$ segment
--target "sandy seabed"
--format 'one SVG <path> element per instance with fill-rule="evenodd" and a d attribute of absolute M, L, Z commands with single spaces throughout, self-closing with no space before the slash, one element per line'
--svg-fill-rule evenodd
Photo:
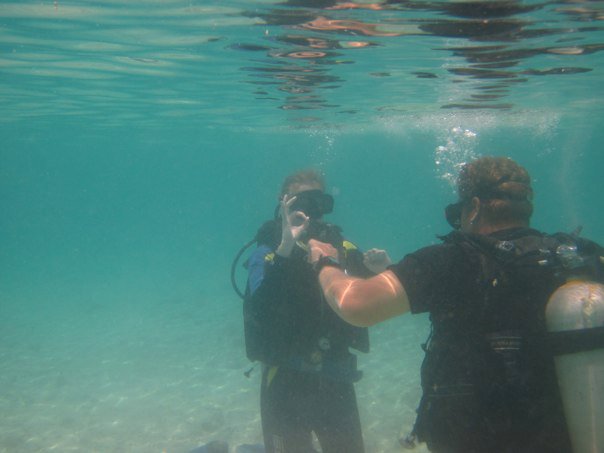
<path fill-rule="evenodd" d="M 228 441 L 232 451 L 242 443 L 261 443 L 259 408 L 260 367 L 247 378 L 243 374 L 252 366 L 245 357 L 240 317 L 231 300 L 217 307 L 212 303 L 212 312 L 194 304 L 176 301 L 166 305 L 122 304 L 123 308 L 89 307 L 85 310 L 75 306 L 58 311 L 3 310 L 0 337 L 0 452 L 155 452 L 186 453 L 197 446 L 216 439 Z M 408 432 L 412 427 L 419 398 L 419 370 L 422 354 L 419 344 L 427 337 L 428 325 L 424 317 L 405 316 L 371 329 L 372 351 L 358 358 L 365 377 L 356 385 L 367 453 L 387 453 L 405 451 L 396 443 L 400 431 Z M 419 453 L 427 451 L 422 445 L 412 451 Z"/>

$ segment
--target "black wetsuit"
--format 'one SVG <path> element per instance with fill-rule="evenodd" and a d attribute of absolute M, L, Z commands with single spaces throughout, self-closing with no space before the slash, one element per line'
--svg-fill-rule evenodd
<path fill-rule="evenodd" d="M 312 432 L 316 435 L 324 453 L 363 453 L 364 449 L 354 384 L 361 376 L 356 367 L 356 356 L 349 351 L 349 346 L 367 353 L 369 347 L 367 330 L 348 325 L 334 314 L 323 299 L 316 273 L 306 261 L 305 253 L 297 246 L 289 259 L 274 254 L 271 246 L 260 245 L 248 261 L 249 272 L 247 310 L 248 323 L 257 323 L 254 333 L 256 346 L 252 353 L 248 343 L 248 357 L 263 361 L 261 397 L 261 411 L 264 440 L 267 453 L 312 453 Z M 347 250 L 348 262 L 354 264 L 362 261 L 362 255 L 354 247 Z M 256 330 L 265 332 L 259 336 Z"/>
<path fill-rule="evenodd" d="M 406 289 L 412 313 L 430 312 L 432 335 L 424 347 L 426 354 L 422 368 L 422 384 L 423 394 L 414 431 L 419 439 L 426 442 L 432 452 L 487 453 L 569 453 L 571 449 L 556 378 L 553 359 L 544 343 L 545 330 L 545 306 L 549 297 L 560 283 L 552 272 L 536 266 L 505 271 L 470 241 L 454 239 L 452 234 L 443 244 L 427 247 L 407 256 L 391 268 Z M 539 242 L 544 235 L 532 229 L 510 229 L 494 233 L 489 237 L 499 241 L 526 240 Z"/>

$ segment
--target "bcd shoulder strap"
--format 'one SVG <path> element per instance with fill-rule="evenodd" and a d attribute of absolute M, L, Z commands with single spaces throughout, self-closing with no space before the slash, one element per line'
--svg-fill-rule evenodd
<path fill-rule="evenodd" d="M 565 278 L 571 275 L 580 274 L 599 282 L 604 281 L 604 249 L 595 242 L 566 233 L 543 234 L 535 230 L 526 230 L 525 234 L 509 239 L 501 240 L 492 236 L 466 233 L 455 231 L 446 236 L 441 238 L 445 243 L 456 243 L 473 249 L 493 259 L 502 265 L 511 266 L 522 268 L 538 266 L 544 268 L 550 268 L 559 278 Z"/>

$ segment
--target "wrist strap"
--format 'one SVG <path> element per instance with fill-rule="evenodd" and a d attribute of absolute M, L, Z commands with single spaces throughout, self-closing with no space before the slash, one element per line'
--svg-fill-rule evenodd
<path fill-rule="evenodd" d="M 314 270 L 318 273 L 316 274 L 320 273 L 323 268 L 327 266 L 332 267 L 334 267 L 341 270 L 343 269 L 339 262 L 334 257 L 328 256 L 321 256 L 318 261 L 314 264 Z"/>

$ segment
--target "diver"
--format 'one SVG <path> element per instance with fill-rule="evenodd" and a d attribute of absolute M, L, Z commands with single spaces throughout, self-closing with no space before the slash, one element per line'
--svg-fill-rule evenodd
<path fill-rule="evenodd" d="M 430 314 L 431 334 L 423 347 L 425 356 L 421 369 L 422 395 L 413 432 L 400 443 L 411 449 L 416 439 L 426 443 L 431 451 L 452 453 L 567 453 L 572 451 L 560 390 L 556 376 L 556 365 L 546 325 L 546 306 L 551 295 L 572 276 L 580 275 L 602 288 L 604 251 L 598 244 L 571 234 L 544 234 L 528 226 L 533 211 L 531 179 L 527 171 L 511 159 L 498 157 L 483 157 L 463 165 L 457 183 L 459 201 L 446 207 L 445 214 L 454 231 L 441 238 L 442 244 L 426 247 L 408 255 L 378 275 L 365 280 L 349 276 L 341 269 L 338 251 L 329 244 L 311 239 L 311 262 L 323 268 L 318 276 L 328 304 L 344 319 L 357 326 L 369 326 L 408 312 Z M 593 341 L 602 339 L 602 325 L 585 331 Z M 391 260 L 380 250 L 377 259 L 386 267 Z M 591 419 L 591 426 L 601 426 L 601 422 Z"/>
<path fill-rule="evenodd" d="M 266 453 L 307 453 L 313 451 L 313 432 L 323 453 L 363 453 L 364 447 L 354 385 L 361 377 L 352 349 L 369 352 L 368 329 L 349 325 L 337 316 L 325 303 L 317 277 L 317 270 L 308 263 L 308 240 L 314 238 L 329 243 L 340 252 L 342 266 L 353 275 L 368 277 L 375 274 L 363 265 L 363 254 L 351 243 L 343 238 L 339 227 L 325 222 L 322 217 L 333 210 L 333 198 L 324 192 L 325 184 L 321 174 L 313 170 L 303 170 L 292 174 L 283 181 L 280 197 L 284 207 L 278 206 L 274 218 L 263 225 L 256 236 L 257 247 L 247 261 L 248 281 L 244 297 L 244 325 L 247 357 L 262 364 L 261 403 L 261 419 Z"/>

